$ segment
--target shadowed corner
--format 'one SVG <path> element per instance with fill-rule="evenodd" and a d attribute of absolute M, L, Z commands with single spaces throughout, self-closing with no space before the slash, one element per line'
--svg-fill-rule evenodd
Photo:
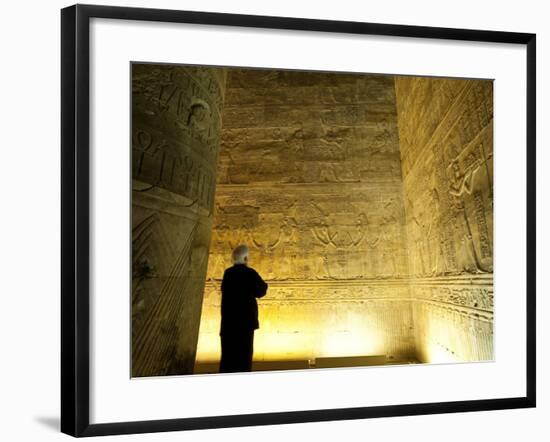
<path fill-rule="evenodd" d="M 38 417 L 34 417 L 34 421 L 51 430 L 58 432 L 60 431 L 60 421 L 59 417 L 55 416 L 40 416 Z"/>

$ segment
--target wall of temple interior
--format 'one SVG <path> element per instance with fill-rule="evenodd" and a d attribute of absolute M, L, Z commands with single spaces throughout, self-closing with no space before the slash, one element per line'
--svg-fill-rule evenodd
<path fill-rule="evenodd" d="M 260 326 L 255 339 L 255 360 L 302 359 L 324 356 L 385 355 L 395 360 L 416 358 L 412 306 L 407 285 L 408 267 L 398 130 L 393 76 L 311 73 L 285 71 L 228 69 L 213 228 L 197 356 L 199 362 L 219 359 L 220 290 L 219 285 L 225 268 L 231 265 L 231 250 L 241 242 L 251 247 L 251 264 L 269 283 L 268 295 L 260 301 Z"/>
<path fill-rule="evenodd" d="M 493 359 L 493 151 L 492 80 L 481 81 L 410 77 L 397 77 L 395 82 L 408 247 L 408 258 L 416 344 L 418 359 L 422 362 L 488 360 Z"/>
<path fill-rule="evenodd" d="M 225 80 L 225 72 L 221 69 L 142 64 L 133 64 L 132 73 L 132 376 L 145 376 L 192 373 L 195 357 L 207 264 L 211 230 Z"/>

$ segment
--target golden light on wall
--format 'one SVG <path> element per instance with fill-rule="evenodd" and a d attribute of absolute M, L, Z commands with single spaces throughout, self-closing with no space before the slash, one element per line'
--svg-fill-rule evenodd
<path fill-rule="evenodd" d="M 275 331 L 268 321 L 264 321 L 262 328 L 256 331 L 254 346 L 254 360 L 261 361 L 273 361 L 311 359 L 318 357 L 351 356 L 379 356 L 383 350 L 383 344 L 384 338 L 375 330 L 365 327 L 346 330 L 333 329 L 329 326 L 322 333 L 293 332 Z M 219 361 L 220 355 L 220 339 L 216 333 L 201 333 L 199 337 L 197 363 Z M 278 321 L 277 328 L 285 328 L 288 324 Z"/>
<path fill-rule="evenodd" d="M 440 344 L 435 343 L 431 343 L 427 348 L 428 358 L 426 362 L 431 363 L 449 363 L 456 362 L 459 360 L 453 356 L 451 352 Z"/>
<path fill-rule="evenodd" d="M 269 296 L 259 300 L 260 329 L 255 331 L 254 352 L 254 361 L 311 360 L 322 357 L 349 356 L 386 356 L 394 360 L 414 360 L 414 340 L 412 326 L 412 314 L 410 301 L 406 299 L 408 291 L 402 287 L 396 288 L 393 298 L 376 298 L 381 293 L 377 290 L 367 290 L 365 294 L 371 296 L 370 300 L 360 299 L 335 304 L 330 298 L 323 300 L 312 298 L 308 299 L 305 293 L 307 289 L 300 293 L 299 288 L 294 287 L 295 298 L 291 302 L 283 296 L 281 285 L 274 284 L 269 290 Z M 220 355 L 219 327 L 220 323 L 219 290 L 216 285 L 208 284 L 203 310 L 197 352 L 197 363 L 218 362 Z"/>
<path fill-rule="evenodd" d="M 322 338 L 320 357 L 357 356 L 361 356 L 378 355 L 376 351 L 380 348 L 380 344 L 383 340 L 375 330 L 364 329 L 343 331 L 327 331 Z"/>

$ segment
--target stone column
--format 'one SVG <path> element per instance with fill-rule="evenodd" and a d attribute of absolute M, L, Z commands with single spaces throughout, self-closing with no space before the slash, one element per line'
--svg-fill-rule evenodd
<path fill-rule="evenodd" d="M 195 358 L 211 232 L 217 161 L 226 72 L 222 69 L 164 65 L 134 64 L 132 68 L 132 377 L 192 373 Z"/>

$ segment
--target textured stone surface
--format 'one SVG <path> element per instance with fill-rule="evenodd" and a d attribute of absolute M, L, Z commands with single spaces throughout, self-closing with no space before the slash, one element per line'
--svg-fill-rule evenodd
<path fill-rule="evenodd" d="M 134 64 L 132 68 L 132 315 L 132 376 L 143 376 L 191 373 L 194 364 L 211 232 L 217 161 L 225 79 L 224 70 L 160 65 Z"/>
<path fill-rule="evenodd" d="M 414 359 L 414 335 L 412 331 L 412 310 L 405 278 L 408 273 L 399 146 L 393 77 L 283 71 L 233 69 L 228 71 L 214 225 L 197 359 L 202 362 L 219 358 L 219 281 L 230 262 L 231 249 L 241 242 L 251 247 L 251 263 L 270 284 L 268 295 L 260 301 L 260 330 L 256 332 L 255 355 L 256 360 L 311 358 L 325 356 L 346 356 L 371 354 Z"/>
<path fill-rule="evenodd" d="M 409 258 L 410 288 L 413 306 L 417 353 L 420 361 L 452 361 L 485 360 L 493 358 L 493 121 L 492 109 L 493 97 L 492 81 L 423 78 L 417 77 L 396 77 L 396 90 Z"/>

